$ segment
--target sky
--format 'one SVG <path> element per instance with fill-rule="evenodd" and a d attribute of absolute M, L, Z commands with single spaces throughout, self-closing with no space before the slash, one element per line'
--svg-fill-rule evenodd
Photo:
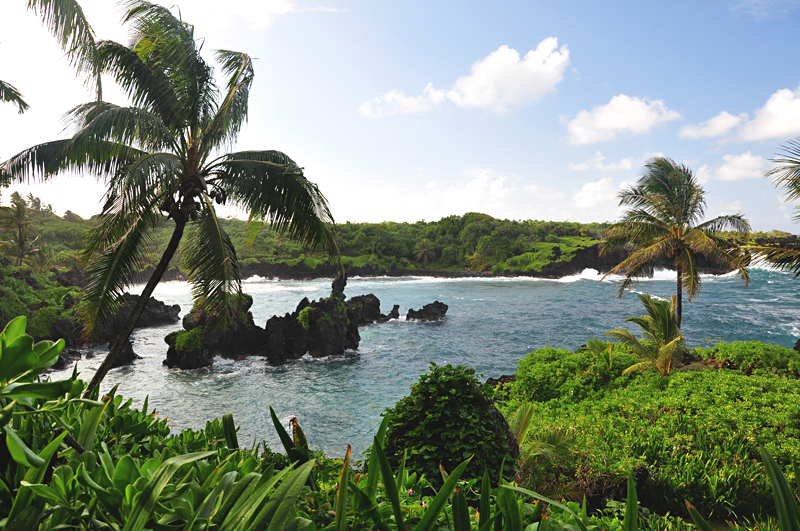
<path fill-rule="evenodd" d="M 707 217 L 742 212 L 756 230 L 800 231 L 792 219 L 794 207 L 765 175 L 787 141 L 800 136 L 800 73 L 796 29 L 800 15 L 800 0 L 634 1 L 259 0 L 184 0 L 172 8 L 194 26 L 209 62 L 215 49 L 243 50 L 256 59 L 249 120 L 234 149 L 277 149 L 291 156 L 327 197 L 336 222 L 427 221 L 478 211 L 500 218 L 601 222 L 619 219 L 618 191 L 637 182 L 646 159 L 664 155 L 691 167 L 707 192 Z M 0 162 L 37 143 L 65 137 L 63 113 L 93 97 L 25 0 L 4 0 L 0 6 L 0 79 L 19 88 L 32 109 L 20 116 L 10 104 L 0 104 Z M 101 211 L 104 184 L 90 176 L 65 175 L 45 184 L 14 184 L 10 189 L 36 195 L 62 215 L 67 209 L 86 218 Z M 127 29 L 119 24 L 123 12 L 110 0 L 79 1 L 99 38 L 128 43 Z M 107 78 L 103 92 L 107 100 L 125 105 L 123 94 Z"/>

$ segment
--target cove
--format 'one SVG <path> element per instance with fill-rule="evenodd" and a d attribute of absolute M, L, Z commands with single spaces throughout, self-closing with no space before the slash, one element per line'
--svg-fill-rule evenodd
<path fill-rule="evenodd" d="M 597 271 L 587 270 L 579 275 L 553 280 L 518 277 L 445 279 L 428 277 L 350 278 L 345 293 L 349 297 L 373 292 L 380 300 L 383 313 L 399 303 L 401 315 L 438 299 L 451 307 L 442 322 L 421 323 L 396 320 L 360 328 L 362 340 L 359 350 L 323 360 L 306 358 L 275 367 L 256 357 L 236 362 L 217 358 L 212 368 L 187 371 L 171 370 L 162 364 L 167 347 L 162 338 L 181 325 L 136 330 L 133 349 L 143 358 L 131 365 L 111 371 L 102 385 L 102 392 L 119 383 L 119 393 L 140 405 L 148 395 L 150 405 L 176 429 L 204 427 L 206 421 L 231 412 L 240 427 L 239 439 L 243 445 L 263 440 L 277 450 L 281 447 L 268 414 L 272 405 L 284 423 L 296 415 L 312 446 L 331 456 L 342 456 L 347 442 L 358 455 L 369 446 L 384 411 L 407 393 L 431 362 L 469 365 L 487 377 L 515 373 L 518 360 L 542 345 L 575 350 L 589 339 L 624 324 L 623 318 L 643 313 L 634 292 L 618 300 L 615 282 L 599 282 Z M 792 347 L 800 334 L 800 301 L 796 296 L 800 281 L 785 272 L 754 269 L 748 289 L 733 275 L 704 276 L 702 292 L 693 302 L 684 304 L 683 331 L 690 346 L 704 345 L 703 339 L 720 337 L 727 342 L 755 340 Z M 316 299 L 330 294 L 330 280 L 284 281 L 250 278 L 244 288 L 254 299 L 252 310 L 256 322 L 261 327 L 270 316 L 291 312 L 302 298 Z M 190 285 L 176 281 L 159 284 L 154 296 L 168 304 L 180 304 L 183 316 L 191 307 Z M 675 290 L 674 272 L 658 271 L 653 279 L 641 281 L 635 290 L 666 298 Z M 78 364 L 83 379 L 89 379 L 106 352 L 98 348 Z M 52 374 L 56 379 L 72 369 Z"/>

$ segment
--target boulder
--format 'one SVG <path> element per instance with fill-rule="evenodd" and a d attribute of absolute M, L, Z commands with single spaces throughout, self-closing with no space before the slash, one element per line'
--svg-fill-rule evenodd
<path fill-rule="evenodd" d="M 252 306 L 253 300 L 251 296 L 242 293 L 240 311 L 233 329 L 223 333 L 215 333 L 207 327 L 207 315 L 196 308 L 189 312 L 183 319 L 183 327 L 187 332 L 202 326 L 204 333 L 204 347 L 212 358 L 216 356 L 233 359 L 243 359 L 252 355 L 265 355 L 265 341 L 264 330 L 255 324 L 252 314 L 249 310 Z"/>
<path fill-rule="evenodd" d="M 447 305 L 439 301 L 436 301 L 432 303 L 424 305 L 422 309 L 418 310 L 409 309 L 406 318 L 407 320 L 430 321 L 434 321 L 439 320 L 444 317 L 448 309 Z"/>
<path fill-rule="evenodd" d="M 67 368 L 71 366 L 76 361 L 81 359 L 82 356 L 79 350 L 65 348 L 59 355 L 58 359 L 54 365 L 50 367 L 50 370 L 62 370 Z"/>
<path fill-rule="evenodd" d="M 133 349 L 132 341 L 129 340 L 125 346 L 119 354 L 111 368 L 115 368 L 131 364 L 136 360 L 142 358 L 136 354 Z"/>
<path fill-rule="evenodd" d="M 97 343 L 110 342 L 114 341 L 125 325 L 140 296 L 127 293 L 122 295 L 122 307 L 111 317 L 106 322 L 96 333 L 94 338 Z M 169 306 L 151 296 L 137 324 L 137 328 L 143 328 L 173 324 L 179 320 L 180 308 L 178 304 Z"/>
<path fill-rule="evenodd" d="M 347 309 L 354 312 L 359 326 L 370 324 L 381 320 L 382 315 L 380 311 L 380 300 L 373 294 L 354 296 L 346 303 Z"/>
<path fill-rule="evenodd" d="M 195 369 L 212 365 L 214 357 L 209 350 L 204 347 L 202 328 L 198 328 L 191 331 L 179 331 L 171 333 L 165 337 L 165 341 L 168 345 L 167 358 L 162 362 L 170 368 L 191 369 Z"/>

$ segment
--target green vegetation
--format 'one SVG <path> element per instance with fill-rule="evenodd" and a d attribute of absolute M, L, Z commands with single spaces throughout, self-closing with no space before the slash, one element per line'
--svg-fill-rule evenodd
<path fill-rule="evenodd" d="M 312 308 L 310 306 L 305 308 L 298 313 L 297 320 L 300 324 L 305 330 L 310 330 L 309 314 Z"/>
<path fill-rule="evenodd" d="M 447 471 L 453 470 L 461 461 L 472 458 L 472 464 L 464 477 L 478 479 L 488 470 L 495 482 L 505 460 L 505 469 L 512 477 L 516 468 L 516 453 L 509 438 L 507 424 L 495 409 L 490 389 L 480 383 L 474 376 L 475 370 L 464 367 L 447 365 L 441 368 L 432 363 L 431 368 L 412 388 L 410 395 L 400 400 L 395 407 L 387 412 L 388 424 L 386 439 L 386 451 L 390 461 L 396 464 L 404 462 L 413 470 L 425 475 L 435 486 L 441 485 L 439 470 L 440 465 Z"/>
<path fill-rule="evenodd" d="M 185 353 L 200 350 L 203 348 L 204 333 L 202 327 L 198 327 L 189 331 L 181 330 L 175 333 L 175 349 L 179 352 Z"/>
<path fill-rule="evenodd" d="M 54 335 L 56 322 L 62 321 L 69 331 L 74 325 L 71 307 L 65 307 L 65 302 L 78 297 L 78 289 L 74 287 L 64 287 L 51 280 L 50 275 L 36 273 L 27 268 L 6 267 L 0 269 L 0 324 L 2 328 L 16 316 L 25 316 L 28 322 L 28 332 L 35 337 L 55 339 Z"/>

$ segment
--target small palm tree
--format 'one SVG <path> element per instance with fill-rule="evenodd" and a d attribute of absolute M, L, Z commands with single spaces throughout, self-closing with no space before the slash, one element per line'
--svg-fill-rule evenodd
<path fill-rule="evenodd" d="M 575 440 L 574 436 L 565 430 L 557 428 L 550 428 L 534 434 L 532 428 L 536 412 L 533 404 L 527 403 L 521 405 L 513 414 L 509 423 L 509 427 L 516 438 L 520 448 L 519 473 L 520 479 L 524 478 L 526 483 L 536 482 L 545 472 L 553 468 L 558 459 L 569 454 L 573 447 Z"/>
<path fill-rule="evenodd" d="M 27 202 L 16 192 L 11 195 L 11 205 L 6 207 L 0 207 L 0 227 L 3 231 L 3 245 L 13 253 L 15 266 L 21 266 L 28 255 L 36 251 L 35 244 L 38 239 L 35 235 L 28 216 Z"/>
<path fill-rule="evenodd" d="M 254 238 L 256 229 L 266 222 L 311 248 L 323 248 L 337 256 L 329 206 L 317 186 L 306 179 L 301 168 L 283 152 L 260 150 L 219 153 L 233 144 L 247 118 L 249 93 L 254 74 L 251 58 L 244 53 L 220 49 L 215 56 L 228 80 L 222 88 L 215 83 L 211 66 L 202 58 L 193 26 L 175 17 L 167 8 L 142 0 L 128 1 L 125 22 L 131 22 L 134 33 L 130 47 L 110 41 L 96 43 L 98 63 L 128 94 L 134 105 L 127 107 L 96 101 L 75 107 L 67 116 L 77 132 L 70 138 L 38 145 L 20 153 L 5 164 L 5 171 L 18 180 L 45 179 L 67 169 L 108 176 L 106 199 L 97 227 L 89 233 L 83 254 L 89 279 L 80 311 L 86 334 L 90 334 L 118 308 L 122 292 L 135 278 L 144 253 L 152 244 L 154 231 L 170 220 L 174 225 L 172 236 L 130 317 L 87 389 L 87 395 L 100 383 L 129 338 L 153 290 L 162 277 L 188 229 L 181 260 L 195 298 L 219 329 L 230 332 L 240 312 L 241 282 L 235 249 L 220 223 L 213 205 L 232 202 L 250 213 L 249 237 Z"/>
<path fill-rule="evenodd" d="M 730 230 L 737 233 L 746 240 L 751 227 L 742 214 L 720 216 L 708 221 L 702 222 L 705 211 L 705 192 L 689 168 L 666 158 L 653 158 L 648 161 L 637 184 L 620 192 L 619 205 L 631 207 L 623 216 L 622 220 L 610 226 L 601 245 L 601 255 L 613 250 L 633 248 L 630 256 L 608 272 L 603 278 L 615 273 L 625 276 L 619 287 L 618 295 L 622 297 L 626 289 L 639 277 L 649 274 L 660 261 L 667 260 L 674 264 L 677 274 L 677 326 L 681 324 L 683 292 L 685 288 L 689 302 L 700 292 L 701 279 L 696 260 L 700 256 L 721 269 L 736 269 L 746 285 L 749 281 L 749 255 L 735 243 L 722 238 L 720 232 Z"/>
<path fill-rule="evenodd" d="M 676 314 L 676 299 L 673 295 L 670 301 L 662 301 L 642 293 L 639 298 L 648 314 L 637 317 L 629 317 L 624 320 L 638 325 L 642 331 L 643 337 L 640 341 L 629 331 L 623 328 L 612 330 L 604 334 L 615 339 L 630 347 L 633 352 L 644 360 L 639 363 L 635 364 L 623 371 L 623 375 L 639 372 L 653 367 L 663 376 L 669 375 L 673 361 L 673 356 L 684 344 L 684 338 L 680 331 Z"/>
<path fill-rule="evenodd" d="M 423 239 L 418 245 L 414 253 L 415 260 L 421 261 L 423 265 L 423 270 L 429 261 L 435 260 L 436 256 L 434 251 L 431 249 L 432 245 L 428 239 Z"/>
<path fill-rule="evenodd" d="M 613 364 L 613 343 L 608 342 L 604 342 L 597 338 L 590 338 L 587 343 L 587 348 L 595 357 L 595 361 L 584 373 L 584 375 L 593 375 L 601 379 L 607 379 L 610 375 Z"/>

